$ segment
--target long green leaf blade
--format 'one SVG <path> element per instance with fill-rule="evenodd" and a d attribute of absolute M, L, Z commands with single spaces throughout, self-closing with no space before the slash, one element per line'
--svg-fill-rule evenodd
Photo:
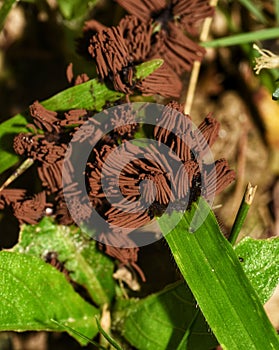
<path fill-rule="evenodd" d="M 167 216 L 162 216 L 159 221 L 162 232 L 168 233 L 166 239 L 178 266 L 195 297 L 210 327 L 224 349 L 234 350 L 279 349 L 279 342 L 277 334 L 270 323 L 258 297 L 245 274 L 235 253 L 229 242 L 223 236 L 212 212 L 210 212 L 204 221 L 194 233 L 190 233 L 191 231 L 193 217 L 203 217 L 208 208 L 208 204 L 200 198 L 199 205 L 193 204 L 191 210 L 185 213 L 177 226 L 170 233 L 168 228 L 172 221 L 180 217 L 180 213 L 172 213 L 171 217 Z"/>
<path fill-rule="evenodd" d="M 94 316 L 99 314 L 97 309 L 82 299 L 74 290 L 63 274 L 50 265 L 35 257 L 17 253 L 2 251 L 0 254 L 0 293 L 1 297 L 0 310 L 0 331 L 37 331 L 41 330 L 50 331 L 65 331 L 65 327 L 59 327 L 51 320 L 53 319 L 62 324 L 69 325 L 76 330 L 92 339 L 98 332 L 98 330 Z M 73 336 L 83 345 L 88 344 L 85 340 L 70 331 L 67 331 Z"/>

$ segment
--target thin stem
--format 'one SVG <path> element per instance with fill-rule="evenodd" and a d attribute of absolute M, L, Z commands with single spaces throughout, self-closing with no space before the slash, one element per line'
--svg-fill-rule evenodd
<path fill-rule="evenodd" d="M 65 328 L 63 329 L 68 330 L 73 333 L 77 335 L 83 339 L 94 345 L 98 348 L 102 350 L 107 350 L 107 349 L 96 342 L 92 340 L 78 331 L 77 331 L 71 327 L 67 325 L 61 323 L 53 319 L 51 319 L 51 321 L 60 327 Z"/>
<path fill-rule="evenodd" d="M 100 323 L 97 317 L 95 316 L 96 321 L 97 325 L 99 331 L 110 344 L 117 350 L 123 350 L 122 348 L 110 335 L 102 328 Z"/>
<path fill-rule="evenodd" d="M 30 167 L 31 167 L 34 162 L 34 160 L 30 158 L 27 158 L 16 170 L 2 185 L 0 188 L 0 192 L 4 189 L 15 180 L 22 174 Z"/>
<path fill-rule="evenodd" d="M 234 245 L 236 241 L 242 227 L 254 198 L 257 187 L 258 186 L 252 186 L 251 183 L 248 183 L 247 187 L 245 192 L 239 209 L 231 231 L 230 235 L 228 239 L 231 244 Z"/>
<path fill-rule="evenodd" d="M 191 72 L 190 80 L 185 103 L 184 112 L 186 114 L 190 114 L 194 98 L 197 83 L 201 65 L 201 61 L 195 61 L 193 65 L 193 68 Z M 212 21 L 214 19 L 211 17 L 207 17 L 209 18 L 206 18 L 203 24 L 200 36 L 200 41 L 204 43 L 207 39 Z M 211 0 L 210 4 L 212 7 L 216 7 L 218 2 L 218 0 Z"/>
<path fill-rule="evenodd" d="M 194 316 L 183 337 L 176 350 L 180 350 L 187 349 L 187 348 L 189 337 L 190 336 L 194 325 L 197 320 L 198 317 L 200 313 L 200 309 L 197 309 L 197 310 L 194 315 Z"/>

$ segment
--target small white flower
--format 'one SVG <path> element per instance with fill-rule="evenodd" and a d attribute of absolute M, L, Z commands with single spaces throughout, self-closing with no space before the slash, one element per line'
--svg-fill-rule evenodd
<path fill-rule="evenodd" d="M 265 49 L 261 49 L 255 44 L 253 44 L 253 48 L 257 50 L 262 56 L 255 58 L 255 65 L 254 69 L 256 74 L 259 74 L 261 70 L 262 69 L 266 68 L 267 69 L 278 68 L 279 66 L 279 56 L 275 55 L 274 53 L 270 51 Z"/>

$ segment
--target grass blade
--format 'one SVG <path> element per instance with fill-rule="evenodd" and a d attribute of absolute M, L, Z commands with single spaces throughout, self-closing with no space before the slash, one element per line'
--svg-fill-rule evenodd
<path fill-rule="evenodd" d="M 78 336 L 83 339 L 88 343 L 90 343 L 94 345 L 98 348 L 102 350 L 107 350 L 107 349 L 96 342 L 92 340 L 86 336 L 67 325 L 61 323 L 53 319 L 50 320 L 61 328 L 65 328 L 65 330 L 69 330 L 72 333 Z"/>
<path fill-rule="evenodd" d="M 208 42 L 204 42 L 199 45 L 201 45 L 207 48 L 211 47 L 213 48 L 237 45 L 253 42 L 263 40 L 273 39 L 277 39 L 279 36 L 279 27 L 275 28 L 270 28 L 256 31 L 247 33 L 243 33 L 229 36 L 230 37 L 225 37 L 213 40 Z"/>
<path fill-rule="evenodd" d="M 109 343 L 110 344 L 117 350 L 123 350 L 121 346 L 106 332 L 105 331 L 101 326 L 101 325 L 97 317 L 95 317 L 97 325 L 99 331 Z"/>
<path fill-rule="evenodd" d="M 259 9 L 255 3 L 255 1 L 245 0 L 239 0 L 240 3 L 251 13 L 262 23 L 265 24 L 267 21 L 262 11 Z"/>
<path fill-rule="evenodd" d="M 276 24 L 279 25 L 279 4 L 278 0 L 274 0 L 275 15 L 276 17 Z"/>
<path fill-rule="evenodd" d="M 199 314 L 200 310 L 198 309 L 195 314 L 191 323 L 187 329 L 179 345 L 176 350 L 181 350 L 188 349 L 188 343 L 189 337 L 192 331 L 193 326 L 195 322 L 196 321 Z"/>

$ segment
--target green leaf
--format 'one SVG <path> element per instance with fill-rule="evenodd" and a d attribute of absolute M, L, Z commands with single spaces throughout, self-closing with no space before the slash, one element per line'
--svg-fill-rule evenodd
<path fill-rule="evenodd" d="M 186 349 L 201 350 L 211 349 L 218 344 L 211 332 L 201 313 L 196 318 L 192 325 L 191 324 L 197 313 L 197 304 L 191 292 L 184 282 L 181 281 L 165 288 L 164 290 L 140 300 L 119 300 L 113 317 L 119 324 L 119 330 L 128 341 L 139 350 L 156 350 L 160 349 L 171 350 L 176 349 L 179 345 L 187 329 L 191 326 L 190 334 L 187 340 L 188 348 Z"/>
<path fill-rule="evenodd" d="M 154 60 L 142 63 L 137 66 L 136 67 L 136 71 L 135 75 L 136 79 L 143 79 L 150 75 L 152 73 L 157 69 L 161 67 L 164 61 L 161 59 L 154 59 Z"/>
<path fill-rule="evenodd" d="M 16 0 L 2 0 L 0 6 L 1 4 L 0 11 L 0 32 L 3 29 L 6 18 L 13 6 L 16 2 Z"/>
<path fill-rule="evenodd" d="M 80 229 L 74 226 L 68 226 L 56 225 L 50 217 L 44 217 L 38 225 L 23 225 L 20 234 L 19 242 L 12 250 L 12 251 L 39 257 L 44 259 L 48 253 L 55 252 L 59 261 L 64 264 L 65 268 L 70 272 L 70 276 L 73 281 L 85 287 L 95 304 L 100 305 L 110 302 L 114 295 L 114 291 L 115 282 L 112 276 L 114 268 L 112 260 L 99 251 L 96 246 L 96 241 L 92 239 L 88 236 L 82 233 Z"/>
<path fill-rule="evenodd" d="M 158 221 L 172 252 L 174 258 L 180 270 L 191 290 L 211 329 L 224 349 L 234 350 L 259 349 L 279 349 L 279 339 L 264 310 L 258 296 L 244 272 L 238 259 L 232 247 L 222 234 L 215 217 L 204 200 L 199 199 L 199 203 L 194 203 L 190 211 L 185 212 L 181 219 L 181 213 L 172 212 L 171 216 L 163 215 Z M 200 226 L 193 231 L 193 222 L 199 222 Z M 170 230 L 174 222 L 179 222 L 174 229 Z M 205 212 L 209 214 L 204 218 Z"/>
<path fill-rule="evenodd" d="M 279 27 L 275 27 L 277 28 L 271 28 L 245 33 L 238 34 L 229 36 L 230 37 L 225 37 L 206 42 L 200 43 L 201 46 L 208 47 L 213 47 L 213 48 L 229 46 L 235 45 L 239 45 L 252 42 L 271 39 L 277 39 L 279 36 Z"/>
<path fill-rule="evenodd" d="M 0 288 L 1 292 L 0 315 L 0 331 L 64 331 L 65 329 L 56 325 L 52 320 L 53 319 L 63 324 L 69 325 L 91 339 L 99 332 L 94 317 L 99 311 L 94 307 L 82 299 L 68 282 L 63 274 L 50 265 L 35 257 L 17 253 L 2 251 L 0 254 Z M 85 345 L 88 342 L 68 330 L 68 333 L 75 337 L 81 344 Z"/>
<path fill-rule="evenodd" d="M 124 94 L 113 90 L 108 89 L 106 85 L 102 83 L 97 79 L 93 79 L 81 84 L 77 85 L 62 91 L 63 92 L 58 93 L 49 99 L 42 102 L 41 103 L 44 107 L 50 110 L 57 111 L 66 111 L 70 109 L 83 109 L 100 111 L 105 104 L 109 102 L 113 102 L 119 99 L 124 96 Z"/>
<path fill-rule="evenodd" d="M 9 168 L 14 165 L 19 161 L 19 157 L 14 153 L 13 146 L 13 139 L 18 133 L 23 132 L 28 132 L 28 129 L 26 128 L 27 120 L 23 115 L 19 114 L 15 116 L 0 124 L 0 160 L 1 158 L 0 165 L 0 174 Z"/>
<path fill-rule="evenodd" d="M 45 108 L 56 111 L 65 111 L 70 109 L 79 108 L 100 111 L 109 102 L 114 102 L 125 96 L 125 94 L 110 89 L 103 83 L 102 83 L 97 79 L 93 79 L 65 90 L 59 93 L 42 103 Z M 163 62 L 161 59 L 155 59 L 136 66 L 136 79 L 143 79 L 149 75 L 161 66 Z"/>
<path fill-rule="evenodd" d="M 247 237 L 240 241 L 238 245 L 235 248 L 235 252 L 241 262 L 242 267 L 257 293 L 260 299 L 263 304 L 270 298 L 279 281 L 279 238 L 274 238 L 263 240 L 257 240 Z"/>
<path fill-rule="evenodd" d="M 92 10 L 92 9 L 96 4 L 99 0 L 70 0 L 72 1 L 66 0 L 57 0 L 58 5 L 62 14 L 65 19 L 70 20 L 76 19 L 80 17 L 85 17 L 88 13 L 89 9 Z"/>

